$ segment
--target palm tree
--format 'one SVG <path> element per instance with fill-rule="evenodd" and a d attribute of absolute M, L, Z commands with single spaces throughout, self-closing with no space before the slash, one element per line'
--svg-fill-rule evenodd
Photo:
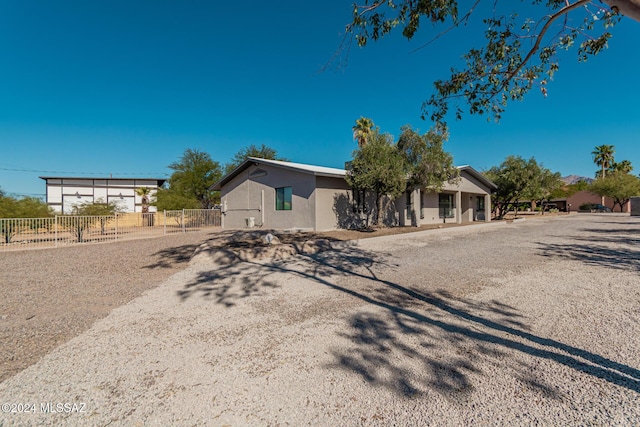
<path fill-rule="evenodd" d="M 356 124 L 352 127 L 353 133 L 353 137 L 358 143 L 358 147 L 361 148 L 367 144 L 369 138 L 374 127 L 374 122 L 370 119 L 365 117 L 361 117 L 356 120 Z"/>
<path fill-rule="evenodd" d="M 607 145 L 605 144 L 600 146 L 596 146 L 592 154 L 594 158 L 594 163 L 602 168 L 601 173 L 601 178 L 604 179 L 606 175 L 606 170 L 610 168 L 614 163 L 614 155 L 615 149 L 613 145 Z M 601 204 L 605 204 L 604 195 L 601 199 Z"/>
<path fill-rule="evenodd" d="M 594 163 L 599 166 L 600 166 L 602 170 L 601 177 L 604 178 L 607 170 L 613 165 L 614 161 L 614 155 L 615 149 L 613 145 L 603 145 L 595 147 L 594 151 L 591 153 L 594 157 Z"/>
<path fill-rule="evenodd" d="M 622 160 L 624 161 L 614 163 L 613 165 L 613 169 L 620 172 L 625 173 L 629 173 L 633 170 L 633 166 L 629 160 Z"/>
<path fill-rule="evenodd" d="M 148 215 L 149 211 L 150 197 L 151 189 L 147 187 L 140 187 L 134 190 L 136 194 L 141 197 L 143 224 L 148 225 L 152 225 L 153 221 L 152 216 Z"/>

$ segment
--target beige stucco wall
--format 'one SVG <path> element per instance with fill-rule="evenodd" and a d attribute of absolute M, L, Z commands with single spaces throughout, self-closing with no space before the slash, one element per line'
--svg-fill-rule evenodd
<path fill-rule="evenodd" d="M 340 228 L 355 228 L 359 222 L 360 218 L 358 214 L 353 212 L 352 205 L 353 207 L 352 193 L 349 186 L 344 179 L 339 178 L 321 177 L 316 177 L 315 204 L 316 231 L 323 231 L 332 230 Z"/>
<path fill-rule="evenodd" d="M 474 177 L 466 171 L 461 171 L 460 176 L 460 181 L 455 184 L 445 183 L 444 191 L 460 191 L 469 193 L 486 194 L 488 189 L 482 184 Z"/>
<path fill-rule="evenodd" d="M 255 218 L 256 227 L 271 229 L 315 229 L 315 176 L 308 174 L 265 165 L 256 166 L 252 165 L 225 185 L 221 193 L 221 202 L 223 206 L 223 228 L 228 229 L 239 229 L 246 228 L 245 218 L 251 217 Z M 288 211 L 275 209 L 275 188 L 292 186 L 292 209 Z M 264 170 L 267 174 L 251 176 L 258 169 Z M 264 197 L 264 206 L 261 210 L 261 204 Z"/>
<path fill-rule="evenodd" d="M 439 217 L 439 198 L 438 193 L 432 192 L 427 193 L 423 193 L 423 218 L 421 222 L 424 224 L 428 224 L 441 223 L 445 222 L 445 219 Z M 446 218 L 446 222 L 450 223 L 455 221 L 455 217 L 453 218 Z M 455 203 L 455 197 L 454 200 Z"/>

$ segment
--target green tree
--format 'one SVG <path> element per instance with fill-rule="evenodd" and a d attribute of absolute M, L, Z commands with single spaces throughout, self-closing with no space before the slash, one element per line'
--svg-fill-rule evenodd
<path fill-rule="evenodd" d="M 426 133 L 421 135 L 407 125 L 401 128 L 401 133 L 397 145 L 405 160 L 405 165 L 408 179 L 407 184 L 408 189 L 421 189 L 438 192 L 443 189 L 445 182 L 456 183 L 459 177 L 459 170 L 454 166 L 452 155 L 444 150 L 443 146 L 448 137 L 446 130 L 442 128 L 433 128 Z"/>
<path fill-rule="evenodd" d="M 415 131 L 409 126 L 403 126 L 397 145 L 404 159 L 407 182 L 407 190 L 412 191 L 416 189 L 439 192 L 443 189 L 445 182 L 456 183 L 459 178 L 459 170 L 454 166 L 452 155 L 444 150 L 443 146 L 448 137 L 446 129 L 437 127 L 422 135 Z M 411 211 L 412 225 L 416 225 L 417 213 Z M 416 205 L 412 204 L 412 208 Z"/>
<path fill-rule="evenodd" d="M 353 135 L 353 139 L 357 141 L 359 148 L 362 148 L 367 142 L 375 128 L 374 122 L 370 119 L 365 117 L 361 117 L 355 121 L 356 124 L 352 127 Z"/>
<path fill-rule="evenodd" d="M 263 144 L 259 147 L 253 144 L 238 151 L 231 160 L 225 167 L 225 173 L 228 174 L 250 157 L 266 159 L 271 160 L 288 161 L 288 159 L 278 156 L 277 151 Z"/>
<path fill-rule="evenodd" d="M 16 198 L 8 196 L 0 189 L 0 235 L 2 235 L 6 244 L 10 243 L 13 236 L 23 228 L 20 223 L 12 219 L 46 218 L 53 216 L 53 211 L 46 203 L 39 199 L 32 197 Z M 23 226 L 28 228 L 30 223 L 26 221 Z"/>
<path fill-rule="evenodd" d="M 533 200 L 545 194 L 539 181 L 541 177 L 545 174 L 540 166 L 533 157 L 528 160 L 524 160 L 521 156 L 509 156 L 498 166 L 494 166 L 483 174 L 497 185 L 498 189 L 492 196 L 492 204 L 495 210 L 498 218 L 503 218 L 511 206 L 515 207 L 516 217 L 519 203 L 528 200 Z"/>
<path fill-rule="evenodd" d="M 541 214 L 544 214 L 546 204 L 559 193 L 564 184 L 559 172 L 554 173 L 540 165 L 536 169 L 534 166 L 534 174 L 538 176 L 533 176 L 529 191 L 532 200 L 536 201 L 541 207 Z"/>
<path fill-rule="evenodd" d="M 383 201 L 386 195 L 394 199 L 405 191 L 406 185 L 405 163 L 402 155 L 394 143 L 391 134 L 381 134 L 375 129 L 371 134 L 366 144 L 354 151 L 353 160 L 346 176 L 347 183 L 355 190 L 362 190 L 372 192 L 376 199 L 376 218 L 375 223 L 382 227 L 384 214 Z"/>
<path fill-rule="evenodd" d="M 103 199 L 99 198 L 92 202 L 86 202 L 73 206 L 70 215 L 62 219 L 63 225 L 71 231 L 75 236 L 78 242 L 83 242 L 83 238 L 85 230 L 98 223 L 100 223 L 101 235 L 106 234 L 106 226 L 110 221 L 114 219 L 117 214 L 123 212 L 124 209 L 115 202 L 106 203 Z"/>
<path fill-rule="evenodd" d="M 618 171 L 624 173 L 629 173 L 633 171 L 633 167 L 631 162 L 628 160 L 623 160 L 620 162 L 614 162 L 613 167 L 612 165 L 613 170 Z"/>
<path fill-rule="evenodd" d="M 595 180 L 590 187 L 590 191 L 595 194 L 605 197 L 610 197 L 613 201 L 612 211 L 617 204 L 620 208 L 621 213 L 625 205 L 627 204 L 631 197 L 640 195 L 640 179 L 632 174 L 616 171 L 602 179 Z"/>
<path fill-rule="evenodd" d="M 604 144 L 600 146 L 596 146 L 592 154 L 595 164 L 601 167 L 601 171 L 596 172 L 596 178 L 600 179 L 604 179 L 606 176 L 606 170 L 611 169 L 614 163 L 614 157 L 615 149 L 613 145 L 608 145 Z M 605 197 L 606 196 L 602 195 L 601 202 L 603 206 L 605 203 Z"/>
<path fill-rule="evenodd" d="M 156 205 L 159 210 L 194 208 L 209 209 L 213 207 L 215 203 L 219 201 L 219 193 L 208 189 L 221 178 L 222 174 L 220 163 L 213 161 L 208 153 L 192 149 L 186 149 L 179 161 L 170 164 L 169 168 L 174 171 L 168 180 L 168 187 L 158 190 L 156 197 L 157 199 Z"/>
<path fill-rule="evenodd" d="M 479 12 L 475 9 L 484 10 L 486 14 L 481 23 L 484 30 L 484 46 L 471 48 L 463 57 L 465 64 L 461 69 L 452 68 L 450 78 L 434 82 L 434 94 L 424 103 L 422 116 L 436 122 L 442 122 L 452 106 L 458 119 L 463 115 L 460 101 L 466 102 L 469 114 L 485 114 L 498 120 L 509 101 L 521 100 L 532 88 L 537 87 L 546 96 L 548 82 L 559 69 L 558 53 L 577 45 L 578 61 L 584 61 L 606 48 L 611 34 L 609 30 L 619 19 L 618 12 L 640 21 L 640 0 L 603 0 L 611 7 L 604 7 L 592 0 L 526 0 L 526 15 L 514 12 L 513 0 L 504 0 L 465 2 L 466 9 L 459 10 L 459 0 L 366 0 L 362 3 L 354 5 L 352 20 L 346 27 L 347 33 L 341 47 L 346 53 L 353 36 L 359 46 L 365 46 L 369 40 L 378 40 L 399 27 L 406 39 L 412 39 L 425 23 L 443 27 L 432 39 L 417 49 L 428 45 L 450 30 L 469 31 Z M 487 3 L 488 9 L 479 9 Z M 472 40 L 476 35 L 468 35 Z"/>
<path fill-rule="evenodd" d="M 594 151 L 591 153 L 593 157 L 595 164 L 601 168 L 600 174 L 596 173 L 596 177 L 601 178 L 606 177 L 606 171 L 611 168 L 615 164 L 614 159 L 615 147 L 612 145 L 607 145 L 605 144 L 600 146 L 595 147 Z"/>
<path fill-rule="evenodd" d="M 169 210 L 198 209 L 200 208 L 200 204 L 196 198 L 192 196 L 189 196 L 175 189 L 167 187 L 157 189 L 155 205 L 159 211 Z"/>

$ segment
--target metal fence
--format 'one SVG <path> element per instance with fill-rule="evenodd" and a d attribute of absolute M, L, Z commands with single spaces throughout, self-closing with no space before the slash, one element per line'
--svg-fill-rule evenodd
<path fill-rule="evenodd" d="M 48 248 L 81 244 L 145 238 L 180 232 L 196 231 L 206 228 L 221 227 L 221 213 L 219 209 L 207 210 L 185 209 L 176 211 L 166 211 L 155 213 L 128 213 L 109 216 L 82 216 L 60 215 L 48 218 L 22 218 L 0 219 L 0 250 L 15 250 L 35 248 Z"/>

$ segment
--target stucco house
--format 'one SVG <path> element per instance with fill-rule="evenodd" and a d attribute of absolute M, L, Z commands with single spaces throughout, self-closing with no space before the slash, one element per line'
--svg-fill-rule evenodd
<path fill-rule="evenodd" d="M 373 208 L 375 204 L 371 198 L 353 191 L 345 180 L 346 170 L 312 165 L 255 158 L 249 158 L 210 188 L 221 192 L 222 227 L 226 229 L 238 229 L 250 227 L 259 227 L 273 229 L 292 229 L 324 231 L 342 228 L 352 228 L 361 226 L 374 215 Z M 460 182 L 446 185 L 441 193 L 425 192 L 418 190 L 404 194 L 396 200 L 390 200 L 385 205 L 384 217 L 387 225 L 405 226 L 448 222 L 463 223 L 477 221 L 490 221 L 491 203 L 490 193 L 497 188 L 494 184 L 470 166 L 460 166 Z"/>
<path fill-rule="evenodd" d="M 55 212 L 67 214 L 72 212 L 73 206 L 85 203 L 91 203 L 100 200 L 107 203 L 114 202 L 120 206 L 123 212 L 142 212 L 142 202 L 141 197 L 135 193 L 136 189 L 143 187 L 149 188 L 151 197 L 155 195 L 157 189 L 163 185 L 166 179 L 150 178 L 98 178 L 76 177 L 42 176 L 40 178 L 46 181 L 46 202 Z M 155 206 L 149 206 L 149 212 L 156 212 Z"/>

